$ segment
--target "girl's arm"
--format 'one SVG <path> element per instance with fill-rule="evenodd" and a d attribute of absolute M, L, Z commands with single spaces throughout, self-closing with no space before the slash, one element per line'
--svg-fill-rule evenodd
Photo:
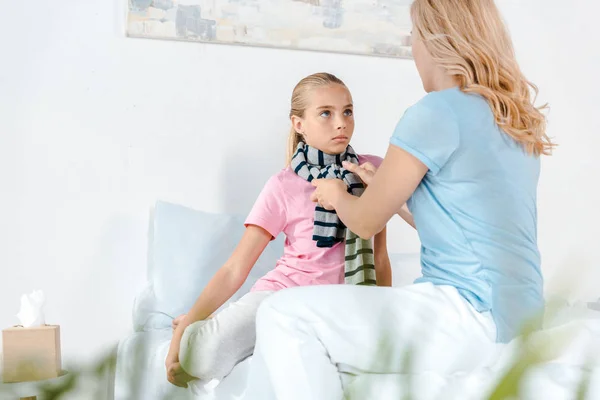
<path fill-rule="evenodd" d="M 177 362 L 181 338 L 186 327 L 195 322 L 206 319 L 231 297 L 244 283 L 250 271 L 272 238 L 267 231 L 257 226 L 251 225 L 247 228 L 238 245 L 229 259 L 217 272 L 209 282 L 192 307 L 175 329 L 167 358 L 167 364 Z"/>
<path fill-rule="evenodd" d="M 376 274 L 377 286 L 392 286 L 392 275 L 391 264 L 387 249 L 386 230 L 385 226 L 382 231 L 375 235 L 374 240 L 374 257 Z"/>
<path fill-rule="evenodd" d="M 404 204 L 400 209 L 397 214 L 407 223 L 411 226 L 416 229 L 413 216 L 410 212 L 406 204 Z"/>

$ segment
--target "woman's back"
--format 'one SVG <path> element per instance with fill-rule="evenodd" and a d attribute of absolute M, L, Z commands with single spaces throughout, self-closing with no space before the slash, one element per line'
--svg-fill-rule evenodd
<path fill-rule="evenodd" d="M 491 310 L 497 326 L 499 342 L 510 340 L 526 319 L 533 317 L 543 306 L 543 285 L 537 241 L 536 189 L 539 175 L 539 158 L 524 152 L 523 147 L 499 129 L 487 101 L 478 95 L 464 94 L 458 87 L 431 93 L 407 111 L 393 135 L 392 142 L 410 152 L 430 168 L 428 172 L 408 203 L 421 238 L 423 277 L 418 280 L 455 286 L 479 312 Z"/>

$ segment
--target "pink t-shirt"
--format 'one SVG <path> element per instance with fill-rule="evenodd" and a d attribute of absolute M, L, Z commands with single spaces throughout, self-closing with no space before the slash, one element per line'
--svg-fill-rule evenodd
<path fill-rule="evenodd" d="M 285 234 L 284 254 L 277 262 L 275 268 L 256 282 L 251 291 L 273 291 L 296 286 L 331 284 L 340 284 L 344 282 L 344 243 L 339 243 L 330 248 L 319 248 L 312 238 L 315 206 L 310 197 L 314 190 L 312 184 L 295 174 L 290 168 L 286 168 L 268 180 L 245 221 L 245 225 L 256 225 L 266 230 L 275 238 L 281 233 Z M 370 162 L 377 167 L 381 164 L 382 158 L 370 155 L 359 155 L 359 163 Z"/>

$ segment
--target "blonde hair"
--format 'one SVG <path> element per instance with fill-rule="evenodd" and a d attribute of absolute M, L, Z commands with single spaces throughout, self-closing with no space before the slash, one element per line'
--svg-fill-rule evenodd
<path fill-rule="evenodd" d="M 542 112 L 547 106 L 536 107 L 534 103 L 538 93 L 537 87 L 526 79 L 518 66 L 510 37 L 493 0 L 415 0 L 411 7 L 413 28 L 419 36 L 436 63 L 457 79 L 461 90 L 466 93 L 477 93 L 487 100 L 493 112 L 497 125 L 507 134 L 523 146 L 526 152 L 538 156 L 542 154 L 549 155 L 555 145 L 546 134 L 546 117 Z M 530 89 L 534 94 L 532 101 Z"/>
<path fill-rule="evenodd" d="M 321 87 L 329 86 L 337 84 L 346 87 L 343 81 L 338 78 L 334 75 L 329 73 L 315 73 L 304 78 L 296 85 L 292 93 L 289 117 L 296 116 L 303 119 L 305 111 L 309 105 L 309 100 L 310 92 L 315 89 Z M 288 140 L 286 165 L 290 164 L 299 142 L 303 141 L 302 135 L 296 131 L 292 124 L 290 131 Z"/>

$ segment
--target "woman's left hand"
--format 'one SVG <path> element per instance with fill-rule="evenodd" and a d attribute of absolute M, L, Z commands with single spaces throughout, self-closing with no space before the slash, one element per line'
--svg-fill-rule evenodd
<path fill-rule="evenodd" d="M 345 183 L 338 179 L 319 179 L 311 181 L 314 187 L 315 185 L 315 190 L 311 196 L 311 200 L 320 204 L 324 208 L 328 210 L 334 210 L 335 206 L 334 205 L 339 197 L 345 193 L 347 193 L 347 187 Z"/>

